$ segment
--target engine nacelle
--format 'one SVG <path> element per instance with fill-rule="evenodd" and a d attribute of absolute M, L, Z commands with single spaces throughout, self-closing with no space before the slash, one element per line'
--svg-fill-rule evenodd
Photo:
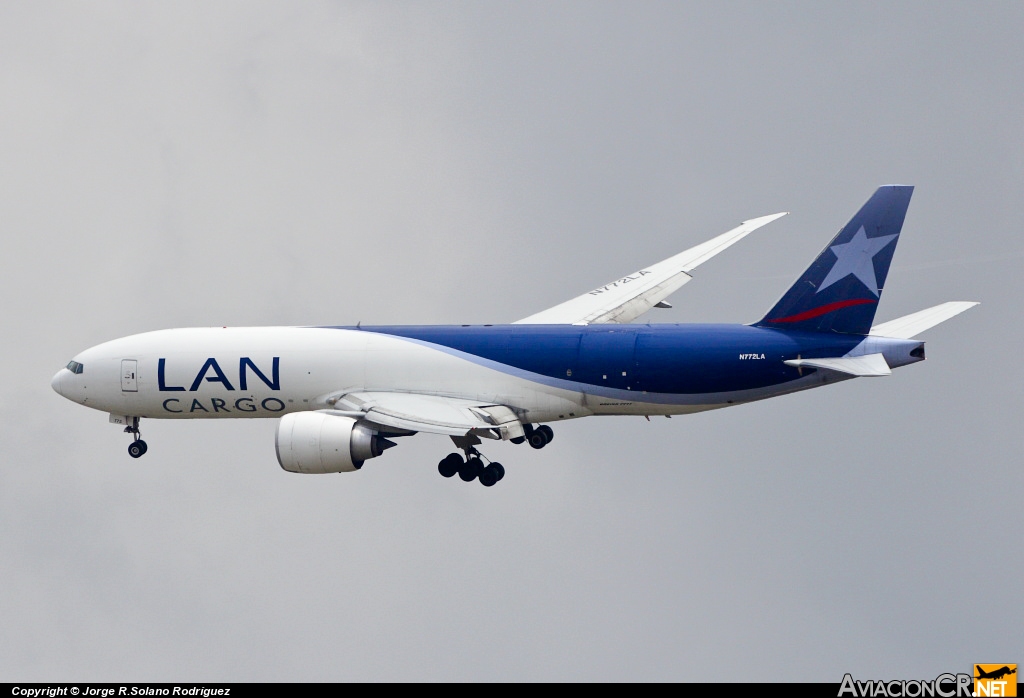
<path fill-rule="evenodd" d="M 275 442 L 278 461 L 283 469 L 290 472 L 311 474 L 351 472 L 361 468 L 365 460 L 376 457 L 395 444 L 365 425 L 350 417 L 336 416 L 321 412 L 299 412 L 285 415 L 280 420 L 276 434 Z"/>

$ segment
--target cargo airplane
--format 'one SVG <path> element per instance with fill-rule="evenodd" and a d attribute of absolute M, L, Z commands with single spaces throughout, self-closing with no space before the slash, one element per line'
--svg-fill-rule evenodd
<path fill-rule="evenodd" d="M 53 377 L 52 388 L 66 399 L 106 413 L 132 437 L 128 453 L 137 459 L 148 451 L 140 433 L 140 419 L 276 418 L 276 455 L 283 469 L 297 473 L 354 472 L 405 437 L 423 432 L 450 436 L 459 452 L 449 454 L 437 464 L 441 475 L 492 486 L 506 474 L 503 466 L 484 457 L 477 448 L 487 439 L 542 448 L 553 439 L 552 422 L 598 415 L 672 416 L 743 404 L 854 378 L 888 376 L 891 370 L 926 359 L 920 333 L 974 306 L 973 302 L 948 302 L 886 323 L 872 324 L 910 201 L 913 186 L 881 186 L 762 319 L 749 325 L 705 324 L 628 324 L 653 308 L 671 307 L 664 300 L 689 280 L 693 269 L 783 213 L 752 219 L 723 234 L 665 260 L 509 325 L 188 328 L 154 331 L 113 340 L 83 351 Z"/>

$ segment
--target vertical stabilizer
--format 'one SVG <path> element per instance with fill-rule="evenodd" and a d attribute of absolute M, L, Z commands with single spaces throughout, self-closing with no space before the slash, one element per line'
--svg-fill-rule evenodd
<path fill-rule="evenodd" d="M 913 186 L 892 185 L 880 187 L 830 243 L 782 298 L 757 325 L 781 329 L 857 334 L 866 335 L 870 330 L 913 191 Z"/>

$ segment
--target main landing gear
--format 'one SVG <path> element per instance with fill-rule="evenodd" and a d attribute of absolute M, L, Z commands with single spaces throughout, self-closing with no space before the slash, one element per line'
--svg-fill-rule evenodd
<path fill-rule="evenodd" d="M 553 440 L 553 431 L 548 425 L 542 425 L 535 428 L 529 424 L 524 426 L 525 436 L 531 447 L 535 449 L 541 449 Z"/>
<path fill-rule="evenodd" d="M 453 437 L 456 445 L 464 451 L 465 457 L 458 453 L 451 453 L 439 462 L 438 471 L 444 478 L 451 478 L 457 474 L 463 481 L 470 482 L 476 479 L 486 487 L 492 487 L 505 476 L 505 468 L 499 463 L 490 461 L 485 465 L 484 461 L 488 460 L 474 447 L 481 441 L 476 437 Z M 535 449 L 544 448 L 553 438 L 553 431 L 547 424 L 536 427 L 527 423 L 524 427 L 524 435 L 510 440 L 517 445 L 527 441 Z"/>
<path fill-rule="evenodd" d="M 139 426 L 139 417 L 133 417 L 131 425 L 125 427 L 124 431 L 133 435 L 133 442 L 129 445 L 128 450 L 129 455 L 133 458 L 139 458 L 148 451 L 148 445 L 141 438 Z"/>
<path fill-rule="evenodd" d="M 471 446 L 467 451 L 465 458 L 457 453 L 451 453 L 439 462 L 438 467 L 439 473 L 446 478 L 450 478 L 457 474 L 463 481 L 469 482 L 477 478 L 484 487 L 492 487 L 505 476 L 505 468 L 499 462 L 490 462 L 485 466 L 482 454 Z"/>

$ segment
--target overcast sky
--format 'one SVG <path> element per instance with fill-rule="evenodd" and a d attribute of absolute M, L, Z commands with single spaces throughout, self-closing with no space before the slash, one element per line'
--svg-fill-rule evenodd
<path fill-rule="evenodd" d="M 926 678 L 981 662 L 1024 662 L 1020 501 L 1024 501 L 1021 296 L 1024 255 L 1024 4 L 1003 3 L 655 3 L 48 3 L 0 3 L 0 287 L 4 298 L 0 543 L 0 678 L 19 681 L 444 680 L 812 680 Z M 168 326 L 511 322 L 693 245 L 756 215 L 793 211 L 705 265 L 651 322 L 750 322 L 760 318 L 879 184 L 917 185 L 877 319 L 886 320 L 948 300 L 978 300 L 983 305 L 927 333 L 929 360 L 882 379 L 866 379 L 741 407 L 674 419 L 596 418 L 561 424 L 544 452 L 497 443 L 484 452 L 505 464 L 508 476 L 494 489 L 440 478 L 435 463 L 452 448 L 445 437 L 421 435 L 349 475 L 297 476 L 277 466 L 273 420 L 143 423 L 149 454 L 137 462 L 126 455 L 128 439 L 106 416 L 57 397 L 48 381 L 75 353 L 107 339 Z"/>

